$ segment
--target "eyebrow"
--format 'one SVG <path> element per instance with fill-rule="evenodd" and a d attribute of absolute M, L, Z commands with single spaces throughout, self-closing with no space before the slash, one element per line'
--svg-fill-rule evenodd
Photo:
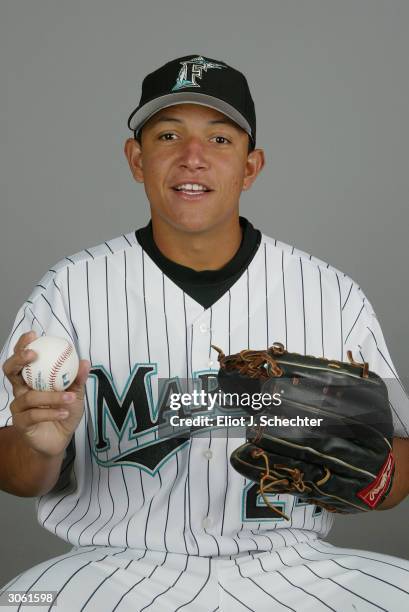
<path fill-rule="evenodd" d="M 152 121 L 152 126 L 159 123 L 170 122 L 183 123 L 183 120 L 171 116 L 162 115 L 155 117 Z M 233 121 L 226 117 L 225 119 L 219 119 L 209 120 L 208 123 L 210 125 L 225 124 L 230 125 L 238 129 L 239 126 Z"/>

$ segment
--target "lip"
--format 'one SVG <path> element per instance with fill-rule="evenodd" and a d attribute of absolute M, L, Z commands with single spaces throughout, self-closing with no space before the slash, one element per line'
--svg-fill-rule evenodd
<path fill-rule="evenodd" d="M 192 178 L 184 180 L 183 178 L 178 181 L 171 186 L 174 190 L 178 185 L 189 184 L 198 184 L 204 186 L 207 190 L 212 191 L 212 190 L 209 185 L 208 186 L 206 182 L 199 181 L 201 180 L 192 180 Z"/>
<path fill-rule="evenodd" d="M 177 191 L 176 189 L 172 188 L 173 193 L 179 198 L 183 200 L 191 202 L 194 201 L 199 201 L 204 199 L 209 196 L 212 192 L 212 191 L 199 192 L 190 194 L 187 193 L 182 191 Z"/>

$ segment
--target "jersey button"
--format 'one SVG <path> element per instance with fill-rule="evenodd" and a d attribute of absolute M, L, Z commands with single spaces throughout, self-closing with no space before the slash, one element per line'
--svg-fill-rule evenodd
<path fill-rule="evenodd" d="M 212 522 L 212 521 L 209 517 L 205 517 L 202 522 L 202 525 L 204 529 L 205 529 L 211 526 Z"/>
<path fill-rule="evenodd" d="M 212 458 L 213 454 L 211 450 L 205 450 L 203 454 L 206 459 L 210 460 Z"/>
<path fill-rule="evenodd" d="M 199 328 L 201 333 L 206 333 L 208 330 L 208 328 L 206 324 L 202 323 L 203 324 L 200 324 Z"/>

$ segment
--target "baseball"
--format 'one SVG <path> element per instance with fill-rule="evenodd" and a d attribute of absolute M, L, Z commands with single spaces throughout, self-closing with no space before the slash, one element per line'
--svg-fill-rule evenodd
<path fill-rule="evenodd" d="M 28 344 L 26 348 L 31 349 L 37 353 L 37 358 L 23 368 L 22 373 L 23 379 L 30 388 L 42 391 L 62 391 L 71 385 L 77 376 L 79 365 L 79 359 L 74 347 L 70 342 L 63 338 L 48 336 L 42 336 Z"/>

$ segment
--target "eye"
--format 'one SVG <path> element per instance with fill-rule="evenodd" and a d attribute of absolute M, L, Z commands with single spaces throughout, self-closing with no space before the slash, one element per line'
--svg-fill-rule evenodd
<path fill-rule="evenodd" d="M 171 138 L 166 138 L 164 137 L 171 136 L 177 136 L 173 133 L 169 132 L 161 135 L 159 137 L 160 140 L 174 140 Z"/>
<path fill-rule="evenodd" d="M 217 137 L 213 137 L 220 140 L 221 139 L 225 141 L 226 142 L 219 143 L 221 144 L 230 143 L 231 141 L 225 137 L 223 136 L 215 136 Z"/>

